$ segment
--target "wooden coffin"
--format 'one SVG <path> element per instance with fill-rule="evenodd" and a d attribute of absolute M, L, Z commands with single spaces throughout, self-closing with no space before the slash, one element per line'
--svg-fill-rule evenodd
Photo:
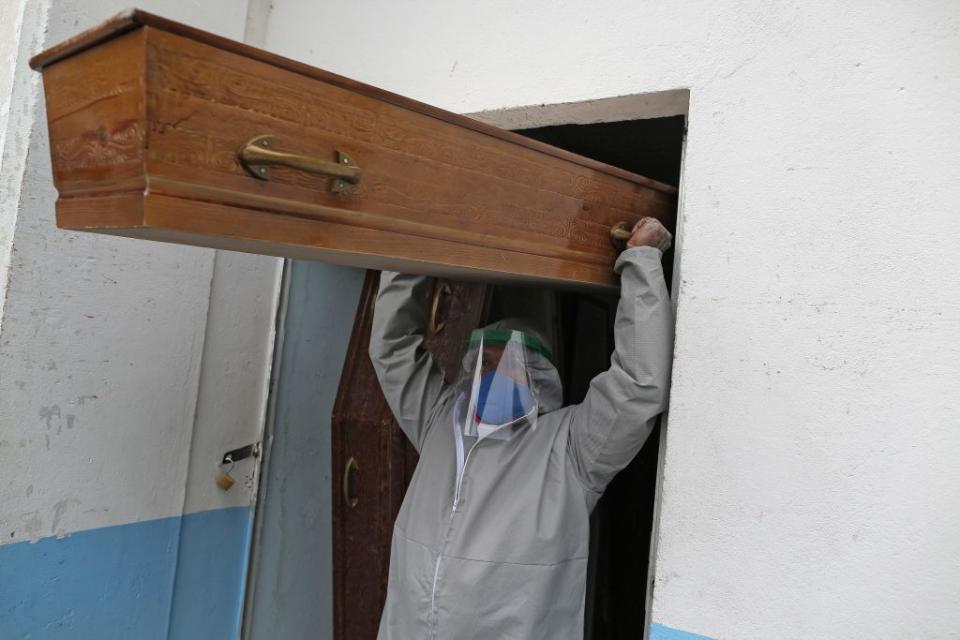
<path fill-rule="evenodd" d="M 676 188 L 545 144 L 135 9 L 33 57 L 30 66 L 43 72 L 54 182 L 58 190 L 57 223 L 61 228 L 457 278 L 545 282 L 600 288 L 617 286 L 611 267 L 617 254 L 608 236 L 614 224 L 653 215 L 673 229 L 676 206 Z"/>

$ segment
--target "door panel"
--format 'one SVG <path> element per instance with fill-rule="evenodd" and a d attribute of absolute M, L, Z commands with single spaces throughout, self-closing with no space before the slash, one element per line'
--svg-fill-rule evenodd
<path fill-rule="evenodd" d="M 648 214 L 673 227 L 677 188 L 575 154 L 146 13 L 133 11 L 36 56 L 30 63 L 43 70 L 59 226 L 65 228 L 455 278 L 564 284 L 603 289 L 616 288 L 610 230 L 617 222 L 631 223 Z"/>
<path fill-rule="evenodd" d="M 369 270 L 363 287 L 333 416 L 332 460 L 333 480 L 334 623 L 336 639 L 362 640 L 375 638 L 386 592 L 392 527 L 417 461 L 416 451 L 398 427 L 380 389 L 368 352 L 373 312 L 379 281 L 379 272 Z M 458 283 L 437 280 L 424 304 L 433 311 L 425 343 L 450 381 L 454 378 L 459 364 L 461 346 L 468 333 L 483 321 L 488 286 L 474 283 Z"/>

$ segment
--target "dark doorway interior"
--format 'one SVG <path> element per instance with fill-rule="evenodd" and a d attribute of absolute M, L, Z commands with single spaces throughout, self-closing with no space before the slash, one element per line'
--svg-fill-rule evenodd
<path fill-rule="evenodd" d="M 570 124 L 515 130 L 520 134 L 624 169 L 675 186 L 679 184 L 682 143 L 685 132 L 685 116 L 676 116 L 581 125 Z"/>
<path fill-rule="evenodd" d="M 635 460 L 610 484 L 591 517 L 591 546 L 588 576 L 585 629 L 585 640 L 636 640 L 644 635 L 650 545 L 653 523 L 660 429 L 658 425 Z M 672 185 L 679 185 L 685 122 L 684 116 L 584 125 L 562 125 L 517 131 L 522 134 Z M 567 405 L 582 401 L 592 378 L 607 368 L 613 345 L 613 328 L 617 298 L 557 291 L 557 322 L 562 350 L 562 371 Z M 673 258 L 671 250 L 664 258 L 665 274 L 669 285 Z"/>
<path fill-rule="evenodd" d="M 580 125 L 571 124 L 516 130 L 520 134 L 575 153 L 675 186 L 679 186 L 683 142 L 686 130 L 686 116 L 676 116 Z M 673 249 L 664 255 L 664 265 L 673 265 Z M 668 286 L 671 282 L 672 270 L 665 269 Z"/>

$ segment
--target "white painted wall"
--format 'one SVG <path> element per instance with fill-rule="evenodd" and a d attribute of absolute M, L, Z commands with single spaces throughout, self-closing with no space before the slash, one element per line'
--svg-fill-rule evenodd
<path fill-rule="evenodd" d="M 20 39 L 22 31 L 21 26 L 25 18 L 26 0 L 8 0 L 0 4 L 0 171 L 2 171 L 3 155 L 2 151 L 6 137 L 10 108 L 12 104 L 11 100 L 14 72 L 20 52 Z"/>
<path fill-rule="evenodd" d="M 238 463 L 234 474 L 241 482 L 227 494 L 213 485 L 222 452 L 260 439 L 266 398 L 280 262 L 275 259 L 56 230 L 46 125 L 38 75 L 25 66 L 30 55 L 122 10 L 128 3 L 85 0 L 46 0 L 27 3 L 17 51 L 0 53 L 16 60 L 4 158 L 0 212 L 0 258 L 10 255 L 9 273 L 0 268 L 0 290 L 6 301 L 0 312 L 0 544 L 251 503 L 256 490 L 253 461 Z M 223 0 L 198 3 L 186 0 L 140 1 L 141 8 L 240 40 L 248 23 L 247 3 Z M 249 15 L 254 24 L 263 13 Z"/>
<path fill-rule="evenodd" d="M 20 192 L 36 103 L 38 80 L 35 75 L 16 71 L 26 69 L 25 60 L 38 46 L 46 20 L 47 3 L 42 1 L 9 0 L 0 4 L 0 329 L 3 322 L 3 315 L 12 249 L 14 227 L 19 209 Z"/>
<path fill-rule="evenodd" d="M 269 49 L 454 111 L 465 112 L 688 88 L 691 99 L 682 196 L 676 363 L 665 463 L 653 617 L 658 623 L 716 638 L 954 638 L 960 601 L 960 408 L 960 255 L 955 246 L 960 234 L 960 5 L 950 0 L 912 2 L 746 2 L 723 0 L 665 3 L 621 0 L 591 5 L 571 0 L 467 3 L 427 1 L 393 3 L 362 0 L 332 7 L 303 0 L 276 1 L 266 32 Z"/>

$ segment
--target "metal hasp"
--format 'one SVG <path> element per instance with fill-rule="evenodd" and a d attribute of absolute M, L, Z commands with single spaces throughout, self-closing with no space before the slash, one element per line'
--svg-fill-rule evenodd
<path fill-rule="evenodd" d="M 224 453 L 219 464 L 223 465 L 236 462 L 251 457 L 259 457 L 260 453 L 260 446 L 259 441 Z"/>
<path fill-rule="evenodd" d="M 270 166 L 281 166 L 298 169 L 306 172 L 332 178 L 330 190 L 335 193 L 345 192 L 351 185 L 359 184 L 363 173 L 350 156 L 338 150 L 336 152 L 336 161 L 330 161 L 310 156 L 275 150 L 273 136 L 265 134 L 257 136 L 248 141 L 239 151 L 238 158 L 242 166 L 254 177 L 264 180 L 270 179 Z"/>

